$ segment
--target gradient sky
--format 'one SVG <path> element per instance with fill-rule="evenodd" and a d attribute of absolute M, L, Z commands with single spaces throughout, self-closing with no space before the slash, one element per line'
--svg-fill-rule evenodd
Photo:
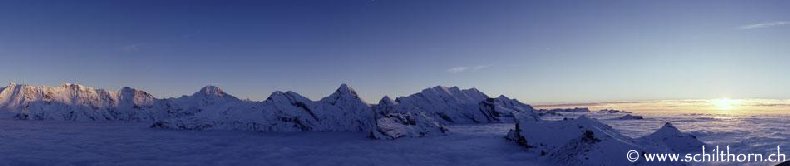
<path fill-rule="evenodd" d="M 206 84 L 217 85 L 237 97 L 262 100 L 275 90 L 296 91 L 315 100 L 327 95 L 342 83 L 349 83 L 367 101 L 373 103 L 383 96 L 404 96 L 435 85 L 475 87 L 493 96 L 503 94 L 529 102 L 573 102 L 732 97 L 737 98 L 790 98 L 790 1 L 781 0 L 749 1 L 647 1 L 631 0 L 615 1 L 418 0 L 293 0 L 247 1 L 150 0 L 40 1 L 2 1 L 0 11 L 0 81 L 42 85 L 58 85 L 65 82 L 73 82 L 95 87 L 116 90 L 125 85 L 148 91 L 158 97 L 173 97 L 193 93 Z"/>

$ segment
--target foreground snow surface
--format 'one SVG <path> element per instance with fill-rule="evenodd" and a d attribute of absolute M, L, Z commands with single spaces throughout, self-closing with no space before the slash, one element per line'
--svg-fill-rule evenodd
<path fill-rule="evenodd" d="M 393 165 L 540 165 L 534 155 L 524 152 L 524 149 L 502 138 L 513 124 L 499 124 L 452 126 L 453 135 L 419 138 L 406 138 L 393 141 L 377 141 L 366 138 L 365 133 L 323 132 L 300 132 L 278 133 L 227 131 L 191 131 L 154 129 L 148 128 L 148 123 L 25 121 L 1 119 L 0 127 L 0 165 L 204 165 Z"/>

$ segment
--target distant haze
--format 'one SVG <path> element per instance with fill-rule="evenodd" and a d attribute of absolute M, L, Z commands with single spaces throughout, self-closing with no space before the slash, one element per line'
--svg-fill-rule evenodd
<path fill-rule="evenodd" d="M 338 1 L 310 0 L 234 1 L 172 0 L 105 1 L 101 0 L 75 2 L 45 0 L 4 2 L 0 9 L 0 81 L 42 85 L 56 85 L 67 82 L 114 90 L 127 86 L 147 91 L 158 97 L 172 97 L 190 94 L 207 85 L 215 85 L 240 98 L 263 100 L 273 91 L 295 91 L 316 100 L 329 94 L 342 83 L 349 83 L 368 103 L 374 103 L 384 96 L 405 96 L 436 85 L 477 88 L 491 96 L 503 94 L 527 102 L 585 102 L 663 99 L 738 98 L 790 98 L 790 6 L 790 1 L 773 0 L 761 1 L 722 0 L 710 1 L 557 1 L 357 0 Z"/>

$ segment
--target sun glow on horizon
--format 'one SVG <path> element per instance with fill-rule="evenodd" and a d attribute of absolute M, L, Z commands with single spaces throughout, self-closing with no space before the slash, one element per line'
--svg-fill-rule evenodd
<path fill-rule="evenodd" d="M 739 100 L 735 100 L 724 97 L 725 98 L 721 98 L 708 100 L 708 102 L 718 110 L 727 111 L 736 109 L 740 103 L 740 101 Z"/>

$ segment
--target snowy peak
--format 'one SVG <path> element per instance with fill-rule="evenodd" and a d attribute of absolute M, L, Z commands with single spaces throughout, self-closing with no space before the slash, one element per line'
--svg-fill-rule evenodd
<path fill-rule="evenodd" d="M 349 87 L 346 83 L 341 83 L 340 87 L 335 91 L 354 91 L 353 89 Z"/>
<path fill-rule="evenodd" d="M 496 99 L 502 101 L 514 101 L 518 102 L 519 101 L 515 99 L 511 99 L 503 95 L 498 96 Z"/>
<path fill-rule="evenodd" d="M 145 106 L 149 106 L 153 104 L 157 99 L 147 92 L 128 87 L 123 87 L 118 93 L 117 98 L 119 107 L 130 107 L 139 108 Z"/>
<path fill-rule="evenodd" d="M 355 90 L 347 85 L 348 84 L 343 83 L 332 95 L 336 95 L 345 96 L 354 97 L 358 98 L 358 96 Z"/>
<path fill-rule="evenodd" d="M 200 89 L 200 91 L 196 92 L 191 96 L 188 97 L 191 98 L 200 98 L 201 100 L 216 101 L 216 102 L 223 101 L 236 102 L 241 100 L 229 94 L 228 94 L 218 87 L 209 85 Z"/>
<path fill-rule="evenodd" d="M 210 86 L 206 86 L 200 89 L 201 90 L 197 92 L 193 95 L 210 96 L 217 96 L 222 97 L 227 95 L 221 88 L 214 86 L 208 85 Z"/>
<path fill-rule="evenodd" d="M 682 133 L 682 132 L 669 122 L 666 122 L 663 126 L 649 136 L 672 136 L 681 135 Z"/>
<path fill-rule="evenodd" d="M 437 86 L 436 87 L 428 88 L 421 91 L 422 94 L 425 95 L 442 96 L 455 98 L 464 100 L 465 99 L 479 100 L 482 101 L 483 99 L 490 98 L 486 95 L 475 88 L 465 89 L 461 89 L 455 86 L 451 87 Z"/>
<path fill-rule="evenodd" d="M 340 102 L 359 102 L 364 103 L 353 88 L 349 87 L 347 84 L 343 83 L 335 92 L 328 96 L 321 99 L 320 101 L 334 105 L 338 104 Z"/>
<path fill-rule="evenodd" d="M 423 90 L 423 92 L 430 91 L 434 92 L 435 93 L 443 93 L 450 94 L 460 92 L 460 88 L 456 87 L 457 86 L 449 87 L 440 86 L 436 86 L 434 87 L 428 88 Z"/>
<path fill-rule="evenodd" d="M 430 88 L 424 89 L 420 92 L 404 97 L 399 97 L 395 99 L 398 112 L 426 112 L 428 116 L 441 121 L 446 124 L 451 123 L 484 123 L 510 121 L 513 118 L 499 118 L 502 117 L 512 117 L 512 112 L 521 111 L 532 112 L 532 107 L 514 100 L 509 99 L 503 96 L 499 98 L 491 98 L 486 95 L 475 88 L 463 89 L 456 87 L 435 86 Z"/>
<path fill-rule="evenodd" d="M 696 136 L 686 133 L 681 132 L 680 130 L 670 123 L 668 122 L 655 132 L 649 135 L 640 138 L 640 140 L 646 141 L 650 141 L 662 143 L 671 149 L 672 151 L 685 153 L 699 150 L 699 148 L 706 144 L 696 139 Z"/>
<path fill-rule="evenodd" d="M 459 94 L 461 93 L 460 88 L 454 86 L 452 87 L 437 86 L 429 88 L 428 88 L 421 91 L 421 93 L 440 94 Z"/>
<path fill-rule="evenodd" d="M 679 132 L 679 130 L 673 125 L 669 122 L 666 122 L 662 128 L 660 129 L 674 130 Z"/>

